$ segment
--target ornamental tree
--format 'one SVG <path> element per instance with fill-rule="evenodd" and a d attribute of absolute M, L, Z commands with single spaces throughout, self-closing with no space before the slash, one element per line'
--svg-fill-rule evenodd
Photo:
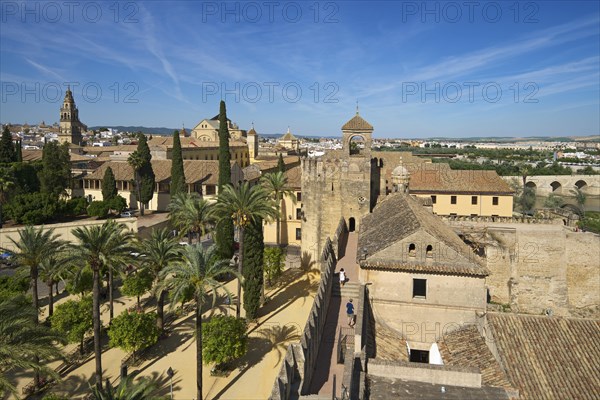
<path fill-rule="evenodd" d="M 159 335 L 159 331 L 156 325 L 156 313 L 146 313 L 126 311 L 113 319 L 111 326 L 108 332 L 110 346 L 120 348 L 128 352 L 133 352 L 134 361 L 138 351 L 154 344 L 158 341 Z"/>

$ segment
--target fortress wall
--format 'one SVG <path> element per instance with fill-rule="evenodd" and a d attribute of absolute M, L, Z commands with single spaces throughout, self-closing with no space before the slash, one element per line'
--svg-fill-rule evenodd
<path fill-rule="evenodd" d="M 487 265 L 491 272 L 486 281 L 493 301 L 505 304 L 510 304 L 513 311 L 540 314 L 550 308 L 555 315 L 576 316 L 600 316 L 600 236 L 591 233 L 573 232 L 559 225 L 540 225 L 518 224 L 497 225 L 472 223 L 475 228 L 487 228 L 488 238 L 485 245 Z"/>

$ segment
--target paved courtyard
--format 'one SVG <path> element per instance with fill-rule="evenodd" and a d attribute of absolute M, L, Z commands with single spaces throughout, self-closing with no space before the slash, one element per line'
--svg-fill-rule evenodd
<path fill-rule="evenodd" d="M 203 371 L 204 399 L 266 399 L 270 395 L 273 383 L 281 365 L 288 344 L 299 340 L 313 302 L 320 276 L 317 271 L 305 271 L 292 261 L 292 267 L 285 270 L 276 285 L 265 292 L 270 300 L 261 309 L 258 320 L 249 325 L 248 353 L 236 362 L 236 367 L 227 377 L 215 377 L 210 374 L 211 365 L 205 365 Z M 128 373 L 134 376 L 154 377 L 160 382 L 163 395 L 169 395 L 169 381 L 165 373 L 170 366 L 174 371 L 173 384 L 174 399 L 195 399 L 196 379 L 196 349 L 193 337 L 194 325 L 194 313 L 190 312 L 173 321 L 170 334 L 147 352 L 146 360 L 137 367 L 130 367 Z M 81 400 L 89 391 L 89 385 L 93 380 L 95 366 L 93 357 L 89 357 L 86 362 L 69 373 L 51 391 Z M 119 379 L 121 361 L 126 355 L 125 351 L 115 348 L 109 348 L 106 343 L 103 348 L 102 360 L 105 378 L 117 385 Z M 206 320 L 216 313 L 235 314 L 234 305 L 225 305 L 225 296 L 220 296 L 214 309 L 206 308 L 203 315 Z M 115 315 L 135 304 L 135 299 L 117 295 L 115 303 Z M 22 373 L 15 376 L 19 390 L 33 378 L 31 374 Z M 104 323 L 108 324 L 108 307 L 103 303 L 102 316 Z M 231 292 L 235 293 L 237 282 L 233 280 L 226 285 Z M 154 302 L 147 294 L 142 300 L 148 299 L 150 304 L 145 311 L 153 311 Z M 69 298 L 62 295 L 57 305 Z M 66 351 L 72 350 L 75 345 L 68 345 Z M 58 367 L 58 361 L 50 366 Z"/>

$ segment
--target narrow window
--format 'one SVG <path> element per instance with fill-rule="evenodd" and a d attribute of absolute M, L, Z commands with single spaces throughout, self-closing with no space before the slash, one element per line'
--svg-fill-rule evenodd
<path fill-rule="evenodd" d="M 408 248 L 408 250 L 409 256 L 414 257 L 416 256 L 416 245 L 413 243 L 411 243 Z"/>
<path fill-rule="evenodd" d="M 426 279 L 415 279 L 417 278 L 413 279 L 413 298 L 417 297 L 420 298 L 426 298 Z"/>
<path fill-rule="evenodd" d="M 433 257 L 433 249 L 432 245 L 427 245 L 426 250 L 426 257 L 430 257 L 429 258 Z"/>
<path fill-rule="evenodd" d="M 496 206 L 499 204 L 499 197 L 495 196 L 492 199 L 492 203 L 495 207 Z"/>
<path fill-rule="evenodd" d="M 301 228 L 296 228 L 296 240 L 301 240 Z"/>
<path fill-rule="evenodd" d="M 296 208 L 296 219 L 298 220 L 302 219 L 302 209 L 300 208 Z"/>
<path fill-rule="evenodd" d="M 301 192 L 297 192 L 296 195 L 297 200 L 299 203 L 302 199 Z"/>
<path fill-rule="evenodd" d="M 457 196 L 451 196 L 451 204 L 457 204 Z"/>
<path fill-rule="evenodd" d="M 435 195 L 433 195 L 431 196 L 432 204 L 436 204 L 437 198 L 437 196 Z"/>
<path fill-rule="evenodd" d="M 477 196 L 472 196 L 471 200 L 471 204 L 473 205 L 477 205 L 478 201 L 478 200 Z"/>

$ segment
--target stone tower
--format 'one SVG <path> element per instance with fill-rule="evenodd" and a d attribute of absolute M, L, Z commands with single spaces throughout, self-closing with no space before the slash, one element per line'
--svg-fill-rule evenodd
<path fill-rule="evenodd" d="M 254 124 L 253 123 L 251 128 L 247 133 L 247 137 L 246 137 L 248 148 L 250 161 L 253 162 L 256 158 L 258 155 L 258 142 L 259 140 L 258 135 L 254 128 Z"/>
<path fill-rule="evenodd" d="M 66 142 L 78 145 L 81 145 L 82 139 L 82 131 L 88 130 L 86 126 L 79 121 L 78 110 L 75 104 L 72 93 L 69 86 L 66 92 L 64 100 L 60 112 L 60 124 L 59 139 L 60 143 Z"/>
<path fill-rule="evenodd" d="M 361 217 L 371 212 L 377 199 L 379 187 L 378 167 L 371 157 L 371 148 L 373 127 L 359 115 L 357 109 L 356 115 L 342 126 L 342 149 L 328 152 L 318 159 L 303 157 L 302 162 L 302 197 L 304 212 L 302 224 L 302 253 L 307 252 L 313 260 L 318 262 L 326 237 L 333 236 L 342 216 L 346 220 L 351 231 L 358 230 Z"/>

